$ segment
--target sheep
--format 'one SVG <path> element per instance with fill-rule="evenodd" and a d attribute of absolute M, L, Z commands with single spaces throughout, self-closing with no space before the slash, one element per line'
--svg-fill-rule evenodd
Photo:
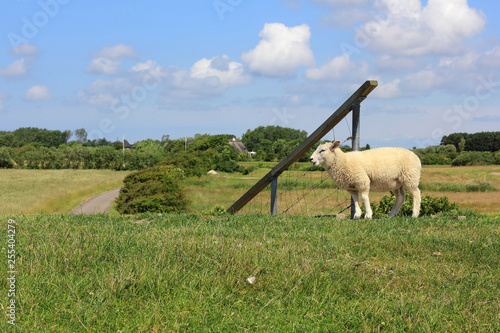
<path fill-rule="evenodd" d="M 341 142 L 337 141 L 319 145 L 315 152 L 311 155 L 310 160 L 316 166 L 321 165 L 325 168 L 333 182 L 341 189 L 348 191 L 352 196 L 355 208 L 354 218 L 358 220 L 361 216 L 361 210 L 358 199 L 359 194 L 366 208 L 365 219 L 371 219 L 373 214 L 369 200 L 369 191 L 379 192 L 388 191 L 395 191 L 396 199 L 394 206 L 388 216 L 396 216 L 405 201 L 405 187 L 413 197 L 413 217 L 419 217 L 421 200 L 419 186 L 421 163 L 417 155 L 407 149 L 401 148 L 378 148 L 364 151 L 344 153 L 339 147 Z"/>

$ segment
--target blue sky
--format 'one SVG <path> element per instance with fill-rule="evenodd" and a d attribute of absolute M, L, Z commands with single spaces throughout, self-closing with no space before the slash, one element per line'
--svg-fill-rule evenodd
<path fill-rule="evenodd" d="M 377 80 L 379 85 L 363 103 L 361 110 L 361 145 L 368 143 L 373 147 L 384 146 L 422 147 L 439 144 L 441 136 L 456 132 L 500 131 L 500 24 L 497 18 L 500 6 L 496 1 L 474 0 L 282 0 L 278 1 L 242 0 L 145 1 L 6 0 L 0 14 L 0 130 L 14 130 L 20 127 L 36 127 L 64 130 L 86 129 L 92 139 L 103 137 L 109 140 L 125 137 L 131 142 L 149 138 L 160 139 L 164 135 L 176 138 L 202 133 L 240 135 L 259 126 L 276 125 L 300 129 L 311 133 L 326 119 L 366 80 Z M 326 138 L 347 139 L 351 125 L 350 119 L 340 123 Z"/>

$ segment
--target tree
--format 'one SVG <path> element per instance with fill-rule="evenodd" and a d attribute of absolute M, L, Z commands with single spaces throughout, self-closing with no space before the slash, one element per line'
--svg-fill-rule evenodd
<path fill-rule="evenodd" d="M 5 133 L 0 133 L 0 147 L 17 147 L 15 135 L 9 132 L 3 132 Z"/>
<path fill-rule="evenodd" d="M 134 143 L 134 154 L 140 154 L 145 163 L 149 162 L 150 166 L 157 164 L 165 158 L 166 154 L 165 150 L 161 142 L 157 140 L 148 139 Z"/>
<path fill-rule="evenodd" d="M 249 151 L 262 151 L 268 154 L 277 154 L 276 149 L 280 151 L 289 151 L 289 148 L 283 149 L 285 148 L 282 140 L 287 143 L 288 147 L 292 141 L 294 146 L 297 140 L 300 142 L 304 141 L 307 137 L 307 132 L 305 131 L 277 126 L 261 126 L 253 130 L 248 130 L 242 137 L 242 141 Z M 277 156 L 281 158 L 282 156 Z"/>
<path fill-rule="evenodd" d="M 492 152 L 496 151 L 500 149 L 500 132 L 480 132 L 478 133 L 470 134 L 465 144 L 465 151 L 488 151 Z"/>
<path fill-rule="evenodd" d="M 10 147 L 0 147 L 0 168 L 11 168 L 14 166 L 13 161 L 15 157 L 16 153 L 14 149 Z"/>
<path fill-rule="evenodd" d="M 469 134 L 467 133 L 453 133 L 447 136 L 443 136 L 441 141 L 441 145 L 446 145 L 451 144 L 455 146 L 458 152 L 469 151 L 487 151 L 494 152 L 500 150 L 500 132 L 480 132 L 478 133 Z"/>
<path fill-rule="evenodd" d="M 85 129 L 83 128 L 82 128 L 74 131 L 74 135 L 76 136 L 78 142 L 84 143 L 88 141 L 87 140 L 88 135 Z"/>
<path fill-rule="evenodd" d="M 446 145 L 451 144 L 455 146 L 457 150 L 457 151 L 461 151 L 459 147 L 461 140 L 466 140 L 468 136 L 468 133 L 452 133 L 451 135 L 445 136 L 442 137 L 440 145 Z"/>
<path fill-rule="evenodd" d="M 459 152 L 463 152 L 465 149 L 465 142 L 466 142 L 465 138 L 461 137 L 457 147 L 457 151 Z"/>

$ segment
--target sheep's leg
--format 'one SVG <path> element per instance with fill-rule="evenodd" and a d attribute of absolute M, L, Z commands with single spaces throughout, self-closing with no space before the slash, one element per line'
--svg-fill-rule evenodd
<path fill-rule="evenodd" d="M 359 198 L 357 193 L 355 192 L 351 192 L 352 199 L 354 203 L 355 213 L 353 217 L 355 219 L 359 219 L 361 216 L 361 212 L 362 214 L 361 208 L 359 204 Z"/>
<path fill-rule="evenodd" d="M 405 200 L 405 193 L 404 188 L 402 185 L 401 187 L 395 190 L 395 192 L 396 198 L 395 203 L 391 211 L 388 215 L 389 217 L 396 216 L 403 205 Z"/>
<path fill-rule="evenodd" d="M 370 205 L 368 192 L 361 192 L 361 197 L 363 201 L 364 206 L 365 206 L 366 213 L 365 214 L 365 219 L 371 219 L 373 214 L 372 210 Z"/>
<path fill-rule="evenodd" d="M 407 189 L 411 195 L 413 199 L 413 212 L 412 217 L 418 217 L 420 213 L 420 208 L 421 198 L 420 191 L 417 186 L 416 188 L 411 189 Z"/>

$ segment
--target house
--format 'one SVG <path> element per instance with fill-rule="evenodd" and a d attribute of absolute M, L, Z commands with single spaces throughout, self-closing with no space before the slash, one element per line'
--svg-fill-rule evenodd
<path fill-rule="evenodd" d="M 241 141 L 235 138 L 229 140 L 229 144 L 235 148 L 238 152 L 243 153 L 247 153 L 248 155 L 249 151 L 248 150 Z"/>
<path fill-rule="evenodd" d="M 123 148 L 124 150 L 129 149 L 133 149 L 132 145 L 126 140 L 123 140 Z"/>

